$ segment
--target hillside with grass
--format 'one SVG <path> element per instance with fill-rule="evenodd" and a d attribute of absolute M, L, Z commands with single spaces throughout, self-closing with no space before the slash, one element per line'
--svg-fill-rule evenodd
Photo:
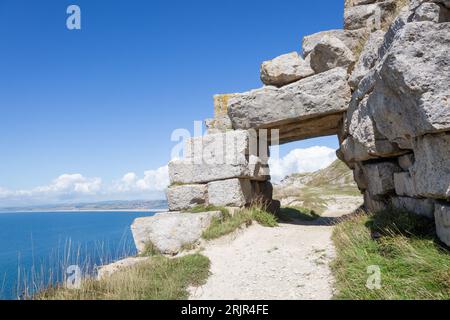
<path fill-rule="evenodd" d="M 302 207 L 312 209 L 320 213 L 328 209 L 333 209 L 340 210 L 340 205 L 344 203 L 350 206 L 358 206 L 362 201 L 362 196 L 354 180 L 352 171 L 340 160 L 336 160 L 331 165 L 324 169 L 311 173 L 294 174 L 287 177 L 278 184 L 274 184 L 274 198 L 280 200 L 283 207 Z"/>

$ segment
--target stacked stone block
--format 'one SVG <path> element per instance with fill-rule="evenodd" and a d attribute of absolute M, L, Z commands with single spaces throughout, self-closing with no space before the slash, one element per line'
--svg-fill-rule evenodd
<path fill-rule="evenodd" d="M 270 175 L 267 169 L 266 159 L 262 160 L 258 155 L 258 143 L 256 135 L 249 131 L 241 130 L 229 130 L 224 132 L 214 133 L 199 137 L 188 139 L 185 144 L 185 159 L 170 161 L 169 166 L 169 174 L 172 185 L 166 190 L 170 211 L 186 210 L 199 205 L 208 205 L 228 207 L 247 207 L 260 200 L 265 204 L 270 205 L 272 201 L 272 187 L 269 181 Z"/>

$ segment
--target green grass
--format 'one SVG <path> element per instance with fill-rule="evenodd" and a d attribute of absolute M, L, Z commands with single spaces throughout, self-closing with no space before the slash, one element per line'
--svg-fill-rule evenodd
<path fill-rule="evenodd" d="M 203 205 L 199 205 L 187 211 L 190 213 L 198 213 L 216 211 L 220 211 L 225 216 L 229 215 L 229 212 L 227 208 L 209 205 L 207 206 Z"/>
<path fill-rule="evenodd" d="M 436 239 L 433 222 L 415 214 L 396 210 L 388 210 L 372 215 L 358 215 L 338 225 L 334 231 L 333 238 L 336 248 L 337 256 L 331 267 L 336 278 L 337 299 L 367 299 L 371 300 L 412 299 L 450 299 L 450 255 L 448 250 L 442 247 Z M 379 266 L 381 273 L 381 289 L 371 290 L 365 287 L 369 276 L 366 269 L 370 266 Z"/>
<path fill-rule="evenodd" d="M 258 207 L 254 207 L 240 210 L 233 215 L 228 214 L 224 214 L 221 219 L 217 218 L 213 218 L 211 225 L 203 232 L 202 237 L 207 240 L 217 239 L 223 236 L 231 233 L 235 231 L 241 227 L 251 225 L 253 221 L 256 221 L 263 226 L 268 227 L 274 227 L 279 226 L 276 217 L 272 214 Z"/>
<path fill-rule="evenodd" d="M 199 286 L 205 283 L 209 274 L 210 262 L 208 258 L 199 254 L 195 254 L 173 259 L 160 256 L 151 257 L 148 262 L 144 262 L 130 268 L 119 271 L 111 276 L 101 280 L 84 280 L 80 289 L 72 290 L 62 287 L 50 288 L 42 292 L 34 298 L 38 300 L 178 300 L 188 298 L 187 288 L 190 286 Z"/>
<path fill-rule="evenodd" d="M 308 221 L 312 221 L 317 220 L 321 216 L 318 214 L 313 210 L 300 207 L 287 207 L 281 209 L 279 215 L 282 220 L 289 221 L 295 220 Z"/>

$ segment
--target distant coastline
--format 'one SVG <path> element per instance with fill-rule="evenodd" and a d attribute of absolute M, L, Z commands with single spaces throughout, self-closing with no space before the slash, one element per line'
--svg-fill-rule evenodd
<path fill-rule="evenodd" d="M 133 201 L 107 201 L 95 203 L 81 203 L 59 204 L 32 206 L 20 206 L 0 208 L 0 213 L 22 213 L 45 212 L 90 212 L 154 212 L 154 213 L 167 211 L 168 209 L 167 201 L 163 200 L 154 200 L 150 201 L 142 200 L 135 200 Z"/>

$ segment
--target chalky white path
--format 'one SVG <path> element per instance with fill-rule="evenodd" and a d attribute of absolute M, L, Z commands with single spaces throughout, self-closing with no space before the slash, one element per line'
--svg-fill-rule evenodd
<path fill-rule="evenodd" d="M 282 224 L 276 228 L 266 228 L 256 224 L 232 237 L 228 237 L 207 243 L 202 253 L 211 260 L 211 275 L 204 287 L 190 288 L 191 295 L 190 299 L 197 300 L 209 299 L 214 300 L 243 300 L 290 299 L 313 300 L 331 299 L 333 295 L 333 279 L 329 265 L 335 253 L 331 238 L 333 226 L 316 223 Z M 347 211 L 324 212 L 324 217 L 339 217 L 352 211 Z"/>

